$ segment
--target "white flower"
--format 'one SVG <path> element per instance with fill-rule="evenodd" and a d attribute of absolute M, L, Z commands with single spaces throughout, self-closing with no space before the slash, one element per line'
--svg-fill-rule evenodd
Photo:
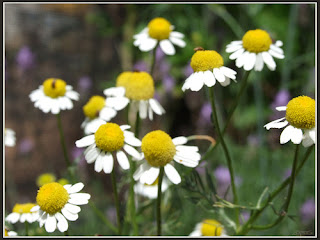
<path fill-rule="evenodd" d="M 140 159 L 136 158 L 140 162 L 144 157 L 146 161 L 143 162 L 136 171 L 133 176 L 136 181 L 139 180 L 143 184 L 151 184 L 155 182 L 159 175 L 160 167 L 164 167 L 164 173 L 172 183 L 177 184 L 181 183 L 181 178 L 179 174 L 173 165 L 172 160 L 180 164 L 184 165 L 188 167 L 196 167 L 198 164 L 201 157 L 198 151 L 198 147 L 194 146 L 184 146 L 184 144 L 188 142 L 186 137 L 177 137 L 172 139 L 168 134 L 160 130 L 156 130 L 149 133 L 142 139 L 142 143 L 141 147 L 143 154 Z"/>
<path fill-rule="evenodd" d="M 211 50 L 204 50 L 201 48 L 197 48 L 196 51 L 192 57 L 190 65 L 194 71 L 186 80 L 182 87 L 183 92 L 188 89 L 192 91 L 198 91 L 205 85 L 208 87 L 212 87 L 218 82 L 223 86 L 227 86 L 231 83 L 230 78 L 236 82 L 236 71 L 224 66 L 224 63 L 221 55 L 215 51 Z"/>
<path fill-rule="evenodd" d="M 5 231 L 4 235 L 5 237 L 8 236 L 15 237 L 13 236 L 18 236 L 16 232 L 14 231 L 10 231 L 6 228 L 8 227 L 5 227 Z"/>
<path fill-rule="evenodd" d="M 66 82 L 60 79 L 54 78 L 50 78 L 45 80 L 43 84 L 39 86 L 39 88 L 31 92 L 29 96 L 32 102 L 34 102 L 34 106 L 40 109 L 45 113 L 51 112 L 53 114 L 58 114 L 62 110 L 71 109 L 73 108 L 73 104 L 71 100 L 79 100 L 79 95 L 76 91 L 72 90 L 72 86 L 66 84 Z"/>
<path fill-rule="evenodd" d="M 148 27 L 144 28 L 139 34 L 134 35 L 134 46 L 138 46 L 141 51 L 147 52 L 153 49 L 159 44 L 163 52 L 168 55 L 175 55 L 175 49 L 173 45 L 174 44 L 180 47 L 185 47 L 186 43 L 182 39 L 184 36 L 181 32 L 171 31 L 175 28 L 170 23 L 170 22 L 163 18 L 155 18 L 149 22 Z"/>
<path fill-rule="evenodd" d="M 284 44 L 280 41 L 276 41 L 276 43 L 272 45 L 272 41 L 268 33 L 263 30 L 257 29 L 248 31 L 243 37 L 241 41 L 232 41 L 226 48 L 226 52 L 233 53 L 228 57 L 232 60 L 236 60 L 236 66 L 239 68 L 243 67 L 245 71 L 249 71 L 253 69 L 256 71 L 261 71 L 265 63 L 270 70 L 273 71 L 276 69 L 276 64 L 273 58 L 283 59 L 284 57 L 283 51 L 280 47 Z"/>
<path fill-rule="evenodd" d="M 8 128 L 5 128 L 5 146 L 7 146 L 11 147 L 15 146 L 16 142 L 16 138 L 15 133 L 12 129 Z"/>
<path fill-rule="evenodd" d="M 158 190 L 158 179 L 155 179 L 157 180 L 153 183 L 149 185 L 147 184 L 143 184 L 139 182 L 137 182 L 134 186 L 134 191 L 135 193 L 148 198 L 151 199 L 155 199 L 157 198 Z M 162 192 L 164 192 L 168 189 L 170 182 L 166 179 L 168 178 L 164 177 L 162 182 L 161 189 Z"/>
<path fill-rule="evenodd" d="M 37 213 L 39 217 L 38 221 L 41 228 L 44 224 L 46 232 L 54 232 L 58 228 L 59 232 L 64 232 L 68 230 L 68 221 L 76 221 L 78 218 L 78 214 L 82 209 L 77 205 L 83 205 L 87 204 L 91 196 L 87 193 L 78 193 L 83 189 L 84 185 L 83 183 L 77 183 L 73 185 L 69 184 L 63 186 L 58 183 L 54 182 L 43 185 L 38 191 L 37 197 L 37 201 L 38 205 L 32 208 L 31 211 Z"/>
<path fill-rule="evenodd" d="M 211 219 L 206 219 L 201 222 L 197 224 L 193 232 L 191 232 L 189 236 L 193 237 L 206 236 L 218 236 L 222 237 L 227 236 L 223 226 L 218 221 Z"/>
<path fill-rule="evenodd" d="M 30 211 L 36 204 L 30 203 L 27 203 L 23 204 L 15 204 L 11 213 L 6 217 L 6 221 L 13 224 L 17 223 L 19 220 L 22 224 L 23 223 L 26 221 L 30 223 L 34 222 L 37 220 L 38 216 L 37 214 L 33 213 Z"/>
<path fill-rule="evenodd" d="M 94 129 L 95 133 L 82 138 L 75 143 L 78 148 L 87 147 L 84 153 L 85 154 L 85 158 L 88 164 L 95 162 L 94 168 L 96 172 L 101 172 L 102 170 L 106 173 L 111 173 L 113 169 L 114 161 L 112 153 L 115 152 L 116 157 L 120 166 L 125 170 L 129 169 L 129 162 L 127 157 L 124 151 L 135 158 L 140 158 L 141 154 L 134 148 L 132 146 L 136 147 L 141 146 L 141 141 L 135 137 L 133 133 L 125 130 L 130 129 L 130 125 L 124 125 L 120 126 L 114 123 L 106 123 L 99 126 L 98 129 Z"/>
<path fill-rule="evenodd" d="M 295 98 L 294 98 L 285 106 L 276 107 L 276 111 L 286 111 L 286 117 L 281 118 L 273 121 L 263 126 L 268 130 L 271 128 L 275 128 L 279 129 L 285 127 L 280 136 L 280 143 L 284 144 L 291 140 L 295 144 L 299 144 L 302 142 L 303 147 L 308 147 L 316 143 L 315 118 L 315 101 L 309 97 L 305 96 L 300 96 Z"/>

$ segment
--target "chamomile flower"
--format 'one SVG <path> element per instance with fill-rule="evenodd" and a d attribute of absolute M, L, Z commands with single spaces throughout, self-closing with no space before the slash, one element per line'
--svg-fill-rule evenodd
<path fill-rule="evenodd" d="M 189 236 L 195 237 L 202 236 L 219 236 L 224 237 L 222 236 L 227 236 L 223 226 L 221 223 L 213 219 L 206 219 L 201 222 L 197 224 L 194 230 Z"/>
<path fill-rule="evenodd" d="M 112 97 L 106 99 L 106 98 L 97 95 L 93 95 L 89 100 L 83 107 L 83 112 L 86 117 L 84 121 L 81 125 L 81 128 L 83 128 L 86 135 L 90 134 L 92 128 L 96 128 L 97 124 L 99 126 L 105 122 L 109 122 L 112 118 L 116 116 L 117 112 L 118 111 L 126 107 L 126 106 L 129 101 L 129 100 L 122 97 L 116 98 L 118 97 Z M 108 100 L 113 102 L 112 103 L 113 108 L 108 105 Z M 121 102 L 122 99 L 125 102 Z"/>
<path fill-rule="evenodd" d="M 140 33 L 133 36 L 134 40 L 134 46 L 138 46 L 141 51 L 146 52 L 150 51 L 156 47 L 159 44 L 163 52 L 168 55 L 175 55 L 175 49 L 173 45 L 174 44 L 180 47 L 185 47 L 186 43 L 182 39 L 185 35 L 179 32 L 173 31 L 174 28 L 169 21 L 163 18 L 159 17 L 155 18 L 149 22 L 147 27 L 143 29 Z"/>
<path fill-rule="evenodd" d="M 129 169 L 129 162 L 125 152 L 134 157 L 135 158 L 140 158 L 141 154 L 134 148 L 132 146 L 136 147 L 141 146 L 141 141 L 135 137 L 133 133 L 126 130 L 130 128 L 129 124 L 120 126 L 114 123 L 106 123 L 99 126 L 95 133 L 84 137 L 75 143 L 78 148 L 87 147 L 84 153 L 85 154 L 85 158 L 88 164 L 95 162 L 94 168 L 96 172 L 101 172 L 102 170 L 106 173 L 111 173 L 113 169 L 114 162 L 114 158 L 112 153 L 115 153 L 117 159 L 120 166 L 125 170 Z"/>
<path fill-rule="evenodd" d="M 66 82 L 60 79 L 54 78 L 49 78 L 44 81 L 43 84 L 39 86 L 39 88 L 31 92 L 29 96 L 32 102 L 34 102 L 34 106 L 40 109 L 45 113 L 51 112 L 53 114 L 58 114 L 62 110 L 71 109 L 73 108 L 73 104 L 71 100 L 79 100 L 79 95 L 76 91 L 72 90 L 72 86 L 66 84 Z"/>
<path fill-rule="evenodd" d="M 134 186 L 134 191 L 135 193 L 148 198 L 151 199 L 155 199 L 157 198 L 158 190 L 158 178 L 151 184 L 145 184 L 147 183 L 141 184 L 143 183 L 137 182 Z M 170 183 L 166 177 L 164 177 L 162 181 L 161 191 L 164 192 L 167 190 L 170 184 Z"/>
<path fill-rule="evenodd" d="M 196 52 L 192 56 L 190 64 L 194 72 L 186 80 L 182 87 L 182 90 L 190 89 L 192 91 L 198 91 L 205 85 L 209 87 L 214 86 L 218 81 L 222 86 L 226 86 L 230 84 L 230 79 L 235 81 L 236 77 L 236 72 L 229 68 L 224 66 L 224 62 L 222 56 L 214 50 L 205 50 L 200 47 L 195 49 Z"/>
<path fill-rule="evenodd" d="M 39 175 L 36 181 L 37 186 L 40 187 L 48 183 L 55 182 L 56 180 L 56 178 L 54 174 L 50 173 L 45 173 L 40 175 Z"/>
<path fill-rule="evenodd" d="M 11 147 L 15 146 L 16 142 L 15 130 L 14 132 L 13 130 L 9 128 L 5 128 L 4 134 L 5 136 L 4 135 L 5 139 L 5 146 L 7 146 Z"/>
<path fill-rule="evenodd" d="M 165 113 L 165 111 L 158 101 L 153 98 L 155 92 L 153 79 L 149 73 L 141 71 L 142 72 L 136 72 L 126 73 L 121 79 L 120 77 L 117 79 L 116 88 L 111 88 L 104 90 L 104 94 L 108 96 L 113 95 L 119 96 L 123 93 L 130 103 L 130 111 L 133 111 L 135 113 L 139 112 L 140 119 L 144 119 L 148 116 L 151 121 L 153 118 L 153 113 L 156 113 L 157 115 L 161 115 Z M 124 102 L 123 100 L 113 99 L 109 101 L 110 106 L 115 106 L 119 101 Z"/>
<path fill-rule="evenodd" d="M 5 228 L 4 235 L 5 237 L 10 236 L 10 237 L 17 236 L 18 236 L 16 232 L 14 231 L 10 231 L 6 226 Z"/>
<path fill-rule="evenodd" d="M 56 182 L 43 185 L 38 191 L 36 199 L 37 205 L 31 209 L 31 211 L 37 213 L 39 217 L 38 221 L 41 228 L 44 224 L 46 232 L 54 232 L 58 228 L 59 232 L 64 232 L 68 230 L 68 221 L 74 221 L 78 219 L 78 214 L 82 209 L 77 205 L 82 205 L 87 204 L 91 196 L 87 193 L 78 193 L 83 189 L 84 185 L 83 183 L 77 183 L 73 185 L 69 184 L 63 186 Z"/>
<path fill-rule="evenodd" d="M 253 69 L 253 67 L 255 71 L 261 71 L 265 63 L 270 70 L 273 71 L 276 69 L 276 64 L 273 58 L 283 59 L 284 55 L 283 51 L 280 47 L 284 44 L 280 41 L 276 41 L 274 45 L 270 36 L 266 31 L 259 29 L 247 31 L 243 37 L 241 41 L 233 41 L 226 46 L 226 52 L 233 53 L 228 57 L 232 60 L 236 60 L 236 66 L 239 68 L 244 68 L 244 70 L 249 71 Z"/>
<path fill-rule="evenodd" d="M 22 223 L 26 221 L 30 223 L 35 222 L 38 218 L 39 217 L 38 214 L 31 212 L 31 209 L 37 204 L 31 203 L 26 203 L 22 204 L 15 204 L 15 205 L 12 210 L 12 214 L 11 212 L 6 218 L 6 221 L 13 224 L 17 223 L 19 221 Z"/>
<path fill-rule="evenodd" d="M 145 159 L 146 161 L 143 162 L 136 171 L 133 176 L 136 181 L 139 180 L 143 184 L 152 184 L 159 177 L 160 167 L 164 167 L 164 173 L 172 183 L 177 184 L 181 183 L 181 178 L 178 172 L 174 167 L 172 161 L 173 160 L 178 163 L 184 165 L 188 167 L 196 167 L 198 164 L 201 157 L 198 151 L 198 147 L 194 146 L 184 146 L 184 144 L 188 142 L 186 137 L 177 137 L 172 139 L 168 134 L 160 130 L 158 130 L 147 133 L 142 140 L 141 148 L 143 153 L 143 155 L 139 160 Z"/>
<path fill-rule="evenodd" d="M 280 136 L 280 143 L 284 144 L 291 140 L 294 144 L 298 144 L 302 143 L 304 147 L 308 147 L 314 144 L 316 140 L 315 121 L 315 100 L 307 96 L 301 96 L 294 98 L 288 102 L 287 106 L 282 106 L 276 107 L 276 110 L 281 111 L 286 111 L 285 117 L 275 120 L 263 126 L 268 130 L 271 128 L 281 128 L 285 127 Z"/>

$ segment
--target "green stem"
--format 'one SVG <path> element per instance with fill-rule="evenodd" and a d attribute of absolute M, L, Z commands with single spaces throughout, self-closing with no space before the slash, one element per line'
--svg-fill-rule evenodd
<path fill-rule="evenodd" d="M 111 229 L 114 233 L 118 233 L 118 230 L 117 229 L 105 216 L 93 203 L 94 202 L 90 201 L 89 204 L 92 209 L 99 218 L 105 223 L 107 227 Z"/>
<path fill-rule="evenodd" d="M 115 171 L 114 167 L 111 173 L 112 182 L 114 198 L 116 207 L 117 217 L 118 233 L 120 236 L 122 231 L 121 225 L 120 212 L 120 204 L 118 196 L 116 180 Z"/>
<path fill-rule="evenodd" d="M 159 44 L 157 42 L 157 44 L 153 50 L 152 55 L 152 60 L 151 64 L 150 75 L 153 76 L 154 69 L 156 60 L 156 51 L 158 47 Z"/>
<path fill-rule="evenodd" d="M 241 236 L 239 235 L 244 235 L 252 229 L 252 224 L 261 214 L 273 199 L 290 183 L 292 178 L 291 179 L 292 175 L 286 179 L 278 188 L 271 193 L 268 199 L 264 204 L 263 207 L 256 211 L 245 224 L 238 229 L 236 235 Z M 303 159 L 297 168 L 295 172 L 295 176 L 298 175 L 298 174 L 304 165 L 309 156 L 313 150 L 314 146 L 314 145 L 310 147 L 309 147 L 306 153 L 305 154 Z"/>
<path fill-rule="evenodd" d="M 140 121 L 139 112 L 138 110 L 136 115 L 135 130 L 135 137 L 138 138 L 139 138 L 140 125 Z"/>
<path fill-rule="evenodd" d="M 25 235 L 28 236 L 29 236 L 28 231 L 29 226 L 27 221 L 25 221 Z"/>
<path fill-rule="evenodd" d="M 161 197 L 162 191 L 161 191 L 163 175 L 164 175 L 164 167 L 160 167 L 160 170 L 158 184 L 158 189 L 157 206 L 156 210 L 157 212 L 157 236 L 161 236 Z"/>
<path fill-rule="evenodd" d="M 220 130 L 215 103 L 214 96 L 214 90 L 212 87 L 209 92 L 212 108 L 212 114 L 214 121 L 215 126 L 218 133 L 219 139 L 221 143 L 227 160 L 227 164 L 229 169 L 231 180 L 231 185 L 235 204 L 238 204 L 238 199 L 235 185 L 234 174 L 231 158 L 227 147 L 224 141 L 223 136 Z M 237 227 L 239 224 L 239 209 L 235 209 L 236 213 L 236 221 Z"/>
<path fill-rule="evenodd" d="M 67 167 L 68 172 L 70 176 L 72 182 L 75 183 L 75 179 L 71 169 L 71 164 L 69 159 L 68 156 L 65 140 L 62 126 L 61 117 L 60 113 L 58 113 L 57 115 L 58 129 L 59 127 L 60 138 L 61 144 L 63 149 L 64 157 Z"/>

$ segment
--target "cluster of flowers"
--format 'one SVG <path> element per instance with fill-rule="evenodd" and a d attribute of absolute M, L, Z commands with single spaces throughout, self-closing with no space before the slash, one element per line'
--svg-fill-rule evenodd
<path fill-rule="evenodd" d="M 85 136 L 74 143 L 79 148 L 86 148 L 84 155 L 88 164 L 94 163 L 94 171 L 108 174 L 113 171 L 115 158 L 123 170 L 127 170 L 131 167 L 127 154 L 140 164 L 132 177 L 138 182 L 135 187 L 136 193 L 152 198 L 156 197 L 159 172 L 163 166 L 166 177 L 161 191 L 166 191 L 170 183 L 178 184 L 182 181 L 180 175 L 174 166 L 174 162 L 192 168 L 198 166 L 201 156 L 197 146 L 187 146 L 188 138 L 183 136 L 171 138 L 166 132 L 159 130 L 149 132 L 140 140 L 130 129 L 130 125 L 119 125 L 111 121 L 119 111 L 130 105 L 130 110 L 142 119 L 153 119 L 154 114 L 161 115 L 165 114 L 165 110 L 154 97 L 155 90 L 153 78 L 148 72 L 138 71 L 128 71 L 120 73 L 116 81 L 116 86 L 104 90 L 104 97 L 96 95 L 91 97 L 83 107 L 85 118 L 81 126 Z M 39 221 L 40 226 L 45 226 L 46 231 L 53 232 L 57 227 L 62 233 L 68 229 L 68 224 L 66 220 L 75 221 L 80 211 L 79 205 L 88 203 L 91 195 L 84 193 L 78 193 L 85 187 L 82 183 L 62 185 L 56 182 L 51 182 L 40 187 L 36 200 L 37 204 L 17 204 L 5 220 L 9 222 Z M 274 44 L 268 33 L 263 30 L 257 29 L 248 31 L 240 41 L 234 41 L 227 45 L 226 52 L 232 53 L 229 58 L 235 61 L 237 67 L 242 68 L 246 71 L 261 71 L 265 65 L 273 72 L 277 66 L 273 58 L 283 59 L 282 42 L 277 40 Z M 295 144 L 302 144 L 306 147 L 315 143 L 315 101 L 307 96 L 300 96 L 293 99 L 285 106 L 276 107 L 277 111 L 286 111 L 286 116 L 265 125 L 266 129 L 286 127 L 279 138 L 282 145 L 290 140 Z M 223 86 L 227 86 L 231 83 L 230 79 L 236 82 L 236 71 L 224 65 L 223 57 L 215 50 L 205 50 L 199 47 L 195 51 L 190 64 L 194 72 L 184 82 L 182 90 L 198 91 L 205 86 L 212 87 L 218 82 Z M 175 31 L 170 22 L 163 18 L 154 18 L 142 32 L 134 36 L 134 45 L 144 52 L 150 51 L 159 46 L 165 54 L 170 55 L 176 54 L 173 44 L 184 48 L 183 34 Z M 55 78 L 44 80 L 44 84 L 30 94 L 30 98 L 36 107 L 47 113 L 58 114 L 61 110 L 72 109 L 72 100 L 79 100 L 79 95 L 65 81 Z M 191 236 L 215 236 L 226 235 L 223 226 L 215 220 L 207 219 L 197 225 Z M 6 137 L 12 138 L 12 133 L 7 130 Z M 8 144 L 12 144 L 12 140 L 8 140 Z M 138 151 L 136 147 L 140 147 L 142 151 Z"/>

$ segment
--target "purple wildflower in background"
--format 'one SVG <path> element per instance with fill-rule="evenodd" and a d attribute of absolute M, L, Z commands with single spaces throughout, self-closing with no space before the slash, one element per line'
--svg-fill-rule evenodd
<path fill-rule="evenodd" d="M 243 224 L 248 221 L 248 220 L 250 217 L 250 212 L 246 211 L 242 211 L 240 214 L 240 219 L 239 219 L 241 224 Z"/>
<path fill-rule="evenodd" d="M 205 167 L 206 163 L 204 161 L 200 163 L 195 169 L 199 174 L 200 175 L 204 175 L 205 173 Z"/>
<path fill-rule="evenodd" d="M 35 61 L 35 57 L 33 53 L 29 47 L 27 46 L 25 46 L 21 48 L 17 54 L 16 58 L 16 62 L 17 62 L 19 68 L 24 71 L 32 68 L 33 66 L 34 68 Z"/>
<path fill-rule="evenodd" d="M 148 66 L 145 61 L 141 60 L 139 61 L 138 61 L 134 64 L 133 69 L 135 71 L 146 71 L 146 73 L 149 69 Z"/>
<path fill-rule="evenodd" d="M 80 166 L 84 166 L 86 163 L 86 161 L 83 153 L 84 151 L 83 149 L 75 147 L 73 147 L 71 153 L 72 157 L 72 161 L 73 161 L 78 158 L 80 157 L 80 159 L 78 163 Z"/>
<path fill-rule="evenodd" d="M 211 112 L 212 114 L 211 104 L 208 102 L 206 102 L 202 105 L 199 116 L 198 123 L 201 126 L 206 125 L 211 123 Z"/>
<path fill-rule="evenodd" d="M 250 146 L 254 146 L 255 147 L 259 145 L 259 137 L 256 135 L 249 135 L 247 138 L 247 142 Z"/>
<path fill-rule="evenodd" d="M 30 153 L 34 146 L 34 144 L 32 140 L 28 138 L 25 138 L 20 141 L 18 149 L 20 153 L 25 154 L 26 154 Z"/>
<path fill-rule="evenodd" d="M 275 113 L 271 116 L 271 120 L 278 119 L 282 117 L 284 117 L 285 112 L 280 112 L 274 109 L 279 106 L 286 106 L 290 100 L 290 94 L 288 90 L 285 89 L 281 89 L 276 95 L 274 100 L 270 106 L 274 112 Z"/>
<path fill-rule="evenodd" d="M 82 76 L 78 81 L 78 88 L 80 92 L 85 92 L 89 90 L 92 86 L 92 81 L 90 77 L 88 76 Z"/>
<path fill-rule="evenodd" d="M 114 207 L 109 207 L 106 211 L 107 218 L 114 224 L 116 224 L 117 217 L 116 208 Z"/>
<path fill-rule="evenodd" d="M 190 60 L 187 66 L 186 64 L 185 68 L 184 66 L 184 71 L 183 71 L 186 78 L 187 78 L 194 72 L 191 66 L 190 65 Z"/>
<path fill-rule="evenodd" d="M 156 62 L 162 61 L 166 55 L 165 54 L 162 50 L 160 46 L 158 46 L 156 50 Z"/>
<path fill-rule="evenodd" d="M 306 224 L 308 223 L 315 218 L 315 202 L 313 198 L 309 198 L 311 199 L 306 200 L 302 206 L 301 205 L 300 212 L 302 223 Z"/>
<path fill-rule="evenodd" d="M 173 77 L 169 75 L 167 75 L 163 78 L 163 82 L 164 86 L 166 92 L 171 92 L 173 89 L 175 85 L 175 81 Z"/>
<path fill-rule="evenodd" d="M 284 180 L 285 179 L 291 176 L 292 169 L 291 168 L 287 168 L 284 173 L 283 176 Z"/>

